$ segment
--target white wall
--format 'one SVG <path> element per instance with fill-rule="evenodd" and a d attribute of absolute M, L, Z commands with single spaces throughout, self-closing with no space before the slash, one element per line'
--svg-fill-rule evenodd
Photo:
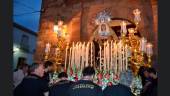
<path fill-rule="evenodd" d="M 27 59 L 27 63 L 30 64 L 34 63 L 33 62 L 33 50 L 35 50 L 36 46 L 36 41 L 37 37 L 36 36 L 26 32 L 21 32 L 23 31 L 15 27 L 13 27 L 13 49 L 15 47 L 20 48 L 20 44 L 22 36 L 23 35 L 27 35 L 29 38 L 29 49 L 30 53 L 22 51 L 22 50 L 17 51 L 13 53 L 13 69 L 15 69 L 18 61 L 19 56 L 20 57 L 25 57 Z"/>

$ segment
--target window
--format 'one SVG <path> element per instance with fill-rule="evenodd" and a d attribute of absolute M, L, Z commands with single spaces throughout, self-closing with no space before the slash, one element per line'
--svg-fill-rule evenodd
<path fill-rule="evenodd" d="M 21 41 L 20 44 L 20 48 L 24 51 L 29 52 L 29 37 L 26 35 L 22 35 Z"/>

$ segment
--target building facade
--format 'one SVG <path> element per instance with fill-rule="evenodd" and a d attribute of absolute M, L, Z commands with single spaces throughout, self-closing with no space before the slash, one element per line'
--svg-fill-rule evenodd
<path fill-rule="evenodd" d="M 36 43 L 37 37 L 37 33 L 30 30 L 18 24 L 14 23 L 13 24 L 13 69 L 15 69 L 17 65 L 19 59 L 25 58 L 26 59 L 26 63 L 31 64 L 33 63 L 33 54 L 35 53 Z"/>

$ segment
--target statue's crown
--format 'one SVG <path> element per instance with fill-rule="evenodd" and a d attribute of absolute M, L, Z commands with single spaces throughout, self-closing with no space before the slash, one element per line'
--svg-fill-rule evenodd
<path fill-rule="evenodd" d="M 106 23 L 110 22 L 111 18 L 111 17 L 110 13 L 105 10 L 100 12 L 99 12 L 96 17 L 96 21 L 95 19 L 97 25 L 101 24 L 102 23 Z"/>

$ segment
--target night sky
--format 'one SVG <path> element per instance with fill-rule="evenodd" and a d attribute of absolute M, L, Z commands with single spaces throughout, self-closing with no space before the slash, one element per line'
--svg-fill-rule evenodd
<path fill-rule="evenodd" d="M 39 12 L 41 8 L 41 4 L 42 0 L 13 0 L 13 22 L 15 22 L 35 32 L 39 31 L 38 30 L 39 24 L 40 12 Z"/>

